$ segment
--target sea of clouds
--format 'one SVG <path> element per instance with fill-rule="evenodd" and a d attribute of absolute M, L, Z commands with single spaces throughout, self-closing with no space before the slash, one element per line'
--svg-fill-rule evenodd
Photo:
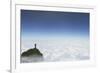
<path fill-rule="evenodd" d="M 73 38 L 75 39 L 43 39 L 45 40 L 41 39 L 43 40 L 39 39 L 41 40 L 27 39 L 22 39 L 21 46 L 21 52 L 23 52 L 29 49 L 30 48 L 34 48 L 34 45 L 36 42 L 37 46 L 37 47 L 43 55 L 44 59 L 44 61 L 68 61 L 81 60 L 85 60 L 89 59 L 89 50 L 90 52 L 89 45 L 89 39 L 83 38 L 78 38 L 80 39 Z"/>

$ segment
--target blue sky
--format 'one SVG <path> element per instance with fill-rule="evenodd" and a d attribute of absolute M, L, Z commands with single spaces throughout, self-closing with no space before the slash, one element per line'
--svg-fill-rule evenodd
<path fill-rule="evenodd" d="M 34 37 L 32 38 L 39 37 L 39 38 L 42 37 L 46 38 L 51 37 L 66 37 L 64 38 L 69 37 L 89 37 L 89 13 L 85 13 L 71 12 L 64 12 L 48 11 L 43 11 L 27 10 L 21 10 L 21 33 L 22 37 Z"/>

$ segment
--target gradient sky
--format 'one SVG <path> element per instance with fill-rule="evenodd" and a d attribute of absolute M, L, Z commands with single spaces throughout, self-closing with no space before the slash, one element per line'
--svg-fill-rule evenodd
<path fill-rule="evenodd" d="M 63 37 L 89 37 L 89 13 L 85 13 L 71 12 L 64 12 L 48 11 L 43 11 L 27 10 L 21 10 L 21 35 L 24 37 L 46 37 L 44 38 L 51 37 L 60 37 L 58 36 Z"/>

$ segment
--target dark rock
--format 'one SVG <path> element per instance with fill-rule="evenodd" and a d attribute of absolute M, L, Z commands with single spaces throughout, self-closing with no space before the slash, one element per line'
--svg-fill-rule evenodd
<path fill-rule="evenodd" d="M 43 58 L 43 54 L 39 51 L 40 50 L 36 48 L 36 44 L 34 44 L 34 48 L 30 48 L 30 49 L 26 51 L 21 54 L 21 63 L 27 63 L 36 62 L 40 62 L 44 60 Z"/>
<path fill-rule="evenodd" d="M 32 48 L 22 53 L 21 56 L 43 56 L 43 54 L 36 48 L 36 44 L 34 44 L 35 48 Z"/>
<path fill-rule="evenodd" d="M 43 56 L 43 54 L 36 48 L 32 48 L 34 49 L 29 49 L 29 50 L 22 53 L 21 56 L 33 56 L 31 55 Z"/>

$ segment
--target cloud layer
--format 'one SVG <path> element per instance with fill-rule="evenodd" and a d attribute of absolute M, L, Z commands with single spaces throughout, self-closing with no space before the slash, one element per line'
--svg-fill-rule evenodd
<path fill-rule="evenodd" d="M 26 39 L 22 40 L 22 43 L 21 48 L 22 52 L 29 49 L 30 48 L 34 47 L 35 42 L 37 44 L 37 48 L 42 52 L 44 57 L 44 61 L 67 61 L 71 60 L 69 61 L 76 60 L 84 60 L 89 59 L 89 41 L 88 39 L 84 39 L 80 38 L 82 39 L 61 39 L 57 40 L 59 39 L 52 40 L 54 39 L 39 40 L 32 40 Z"/>

